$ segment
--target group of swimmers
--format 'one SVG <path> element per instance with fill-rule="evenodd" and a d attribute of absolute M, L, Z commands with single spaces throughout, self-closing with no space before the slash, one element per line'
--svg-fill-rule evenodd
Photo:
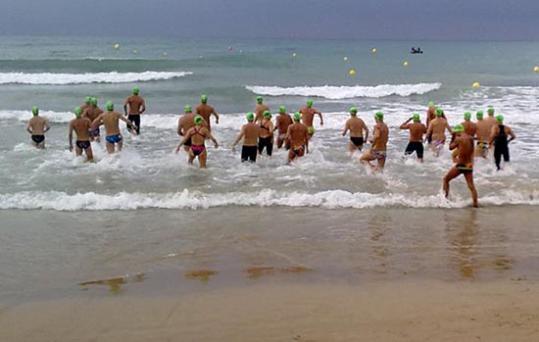
<path fill-rule="evenodd" d="M 494 108 L 488 107 L 488 117 L 484 119 L 482 111 L 476 113 L 477 123 L 471 122 L 471 113 L 465 112 L 463 122 L 451 128 L 442 109 L 438 108 L 431 101 L 427 111 L 426 124 L 422 124 L 420 115 L 415 113 L 401 125 L 400 130 L 409 130 L 409 142 L 405 150 L 406 155 L 416 154 L 419 161 L 423 162 L 424 142 L 428 144 L 434 155 L 438 156 L 446 142 L 446 130 L 451 136 L 449 146 L 455 164 L 443 178 L 443 187 L 446 197 L 449 196 L 449 182 L 460 175 L 464 175 L 472 196 L 473 206 L 477 207 L 477 193 L 473 181 L 473 171 L 474 157 L 488 158 L 489 150 L 493 150 L 496 166 L 499 171 L 502 156 L 505 162 L 509 162 L 509 152 L 508 143 L 516 138 L 511 128 L 504 124 L 504 117 L 500 115 L 494 116 Z M 314 119 L 317 115 L 323 126 L 323 114 L 313 106 L 313 100 L 307 100 L 306 105 L 291 115 L 281 105 L 274 124 L 269 108 L 258 95 L 254 112 L 247 113 L 246 117 L 247 123 L 242 126 L 239 134 L 231 146 L 233 150 L 238 143 L 242 141 L 241 162 L 256 162 L 257 156 L 265 151 L 268 156 L 272 156 L 274 141 L 279 149 L 283 147 L 288 150 L 288 163 L 309 153 L 309 142 L 315 134 Z M 124 103 L 124 114 L 115 111 L 112 101 L 106 102 L 104 111 L 99 108 L 95 97 L 87 97 L 84 104 L 74 109 L 75 118 L 69 124 L 69 149 L 73 151 L 73 130 L 77 136 L 74 153 L 79 157 L 84 151 L 89 162 L 93 160 L 91 141 L 100 142 L 100 126 L 104 125 L 106 133 L 105 140 L 108 153 L 122 150 L 122 137 L 119 125 L 120 120 L 125 122 L 129 131 L 135 135 L 140 134 L 140 117 L 146 110 L 144 99 L 139 95 L 140 89 L 135 87 Z M 210 140 L 218 147 L 218 142 L 212 134 L 211 115 L 215 117 L 215 123 L 219 124 L 219 115 L 213 107 L 209 105 L 207 95 L 201 95 L 199 104 L 194 111 L 188 104 L 178 121 L 177 132 L 181 139 L 176 149 L 177 153 L 183 148 L 189 155 L 188 160 L 191 165 L 197 158 L 201 168 L 205 168 L 207 159 L 206 140 Z M 350 117 L 344 125 L 343 136 L 350 135 L 348 146 L 350 153 L 362 150 L 365 143 L 370 142 L 371 146 L 362 153 L 359 161 L 377 171 L 381 171 L 385 165 L 389 130 L 384 121 L 384 115 L 381 111 L 374 114 L 375 124 L 369 141 L 369 129 L 363 120 L 357 116 L 358 111 L 356 107 L 351 107 L 349 111 Z M 45 133 L 51 128 L 46 118 L 39 116 L 39 108 L 32 107 L 33 118 L 29 121 L 27 129 L 35 146 L 42 149 L 45 145 Z M 376 160 L 376 166 L 370 163 Z"/>

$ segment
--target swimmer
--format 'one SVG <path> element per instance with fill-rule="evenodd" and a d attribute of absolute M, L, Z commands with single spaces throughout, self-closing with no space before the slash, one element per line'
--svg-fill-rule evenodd
<path fill-rule="evenodd" d="M 211 126 L 210 117 L 213 115 L 215 118 L 215 123 L 219 125 L 219 116 L 218 114 L 213 107 L 207 104 L 208 99 L 207 95 L 201 95 L 200 100 L 201 104 L 196 108 L 196 113 L 201 116 L 202 116 L 209 130 L 211 131 Z"/>
<path fill-rule="evenodd" d="M 299 111 L 302 116 L 302 122 L 306 127 L 307 125 L 309 135 L 309 139 L 314 135 L 315 131 L 313 123 L 314 121 L 314 115 L 318 115 L 320 119 L 320 125 L 322 126 L 324 125 L 323 120 L 322 113 L 313 107 L 313 101 L 309 99 L 306 103 L 306 106 L 300 109 L 300 111 Z"/>
<path fill-rule="evenodd" d="M 477 121 L 476 126 L 476 137 L 477 143 L 476 147 L 475 152 L 476 157 L 480 156 L 487 159 L 488 154 L 491 129 L 491 124 L 487 121 L 483 119 L 483 115 L 484 115 L 482 111 L 478 111 L 476 114 Z"/>
<path fill-rule="evenodd" d="M 84 102 L 80 107 L 84 114 L 85 110 L 91 106 L 91 104 L 92 96 L 86 96 Z"/>
<path fill-rule="evenodd" d="M 287 142 L 288 146 L 290 146 L 288 156 L 288 165 L 297 158 L 303 157 L 305 153 L 308 153 L 309 136 L 308 131 L 308 127 L 301 122 L 302 117 L 300 113 L 296 111 L 293 118 L 294 123 L 288 127 L 287 133 L 285 139 Z"/>
<path fill-rule="evenodd" d="M 140 134 L 140 116 L 144 113 L 146 109 L 145 105 L 145 101 L 140 95 L 139 97 L 140 90 L 138 87 L 134 87 L 132 91 L 132 95 L 128 97 L 125 101 L 124 106 L 124 112 L 130 122 L 134 125 L 137 136 Z"/>
<path fill-rule="evenodd" d="M 349 153 L 353 153 L 358 150 L 361 151 L 363 146 L 364 141 L 368 140 L 369 131 L 367 127 L 362 119 L 357 117 L 357 113 L 358 111 L 356 107 L 349 108 L 350 118 L 346 121 L 342 136 L 346 136 L 349 130 L 350 132 L 350 141 L 348 144 Z"/>
<path fill-rule="evenodd" d="M 277 116 L 274 131 L 276 130 L 278 131 L 277 142 L 277 148 L 281 148 L 286 141 L 285 137 L 289 126 L 293 123 L 292 119 L 286 110 L 285 106 L 280 106 L 279 111 L 279 115 Z M 289 147 L 286 143 L 285 148 L 289 150 Z"/>
<path fill-rule="evenodd" d="M 427 131 L 426 126 L 421 122 L 419 113 L 414 113 L 411 118 L 404 122 L 400 127 L 401 130 L 409 130 L 409 142 L 407 146 L 405 151 L 405 155 L 410 155 L 416 152 L 417 157 L 420 162 L 423 162 L 423 156 L 424 152 L 423 139 L 424 135 Z M 410 123 L 411 120 L 414 123 Z"/>
<path fill-rule="evenodd" d="M 255 122 L 257 123 L 262 121 L 264 112 L 269 111 L 269 107 L 263 103 L 263 99 L 261 96 L 257 96 L 256 99 L 257 104 L 255 108 Z"/>
<path fill-rule="evenodd" d="M 34 106 L 32 110 L 33 117 L 29 121 L 26 128 L 27 132 L 31 135 L 31 139 L 35 147 L 39 149 L 45 149 L 45 134 L 50 128 L 49 122 L 46 118 L 39 116 L 39 111 L 38 107 Z"/>
<path fill-rule="evenodd" d="M 260 126 L 255 123 L 255 116 L 253 112 L 248 112 L 246 116 L 248 123 L 242 126 L 240 133 L 232 145 L 232 150 L 234 151 L 236 145 L 243 139 L 241 158 L 242 162 L 248 161 L 252 163 L 256 162 L 258 144 L 258 140 L 260 128 Z"/>
<path fill-rule="evenodd" d="M 436 109 L 436 118 L 430 122 L 427 131 L 427 137 L 432 137 L 432 141 L 430 147 L 436 157 L 438 156 L 445 143 L 446 139 L 445 131 L 446 129 L 451 133 L 452 133 L 451 129 L 447 121 L 444 116 L 444 112 L 440 109 Z"/>
<path fill-rule="evenodd" d="M 260 124 L 259 136 L 258 145 L 258 153 L 261 155 L 265 147 L 267 155 L 271 157 L 273 148 L 273 136 L 274 126 L 271 120 L 272 116 L 270 112 L 266 111 L 264 114 L 264 118 Z"/>
<path fill-rule="evenodd" d="M 508 144 L 516 138 L 516 137 L 512 130 L 509 126 L 503 124 L 504 120 L 503 115 L 496 115 L 497 126 L 492 127 L 489 143 L 490 146 L 494 146 L 494 157 L 496 166 L 498 171 L 502 168 L 500 166 L 501 160 L 502 155 L 506 164 L 510 161 L 509 150 Z"/>
<path fill-rule="evenodd" d="M 91 121 L 87 117 L 83 117 L 82 109 L 79 107 L 74 108 L 74 113 L 76 118 L 70 121 L 68 131 L 68 135 L 69 149 L 71 153 L 73 150 L 73 132 L 74 130 L 77 136 L 75 151 L 77 156 L 81 156 L 83 151 L 85 152 L 88 162 L 93 162 L 93 154 L 90 141 L 91 137 L 90 130 L 91 132 Z"/>
<path fill-rule="evenodd" d="M 495 110 L 493 107 L 489 106 L 489 107 L 487 110 L 488 115 L 486 119 L 484 120 L 490 125 L 489 130 L 491 131 L 493 127 L 498 125 L 497 121 L 494 114 L 495 114 Z"/>
<path fill-rule="evenodd" d="M 205 145 L 205 140 L 208 139 L 213 140 L 216 149 L 219 146 L 217 140 L 213 136 L 207 127 L 205 127 L 205 122 L 202 116 L 196 115 L 193 120 L 193 126 L 186 133 L 184 137 L 176 149 L 176 153 L 180 152 L 180 148 L 187 142 L 191 143 L 190 144 L 189 152 L 189 158 L 188 160 L 189 164 L 193 164 L 194 159 L 198 158 L 200 168 L 206 168 L 207 156 L 207 151 Z"/>
<path fill-rule="evenodd" d="M 385 165 L 386 159 L 387 145 L 388 141 L 389 131 L 387 125 L 383 122 L 384 116 L 382 112 L 377 112 L 375 115 L 376 124 L 373 130 L 373 136 L 371 140 L 371 148 L 368 150 L 361 156 L 360 161 L 364 164 L 369 165 L 373 170 L 378 171 L 382 171 Z M 370 161 L 377 160 L 377 166 L 372 165 Z"/>
<path fill-rule="evenodd" d="M 430 101 L 428 105 L 428 109 L 426 115 L 426 127 L 428 127 L 431 121 L 435 119 L 436 117 L 436 107 L 434 103 L 435 102 Z M 432 140 L 432 136 L 430 135 L 431 136 L 427 136 L 427 140 L 428 144 L 431 144 Z"/>
<path fill-rule="evenodd" d="M 456 125 L 453 130 L 451 142 L 449 147 L 451 150 L 458 149 L 458 155 L 456 164 L 448 171 L 443 180 L 443 188 L 446 198 L 448 198 L 450 188 L 449 184 L 451 180 L 463 174 L 465 178 L 472 197 L 473 207 L 478 207 L 478 195 L 474 184 L 473 175 L 474 145 L 473 138 L 465 133 L 463 125 Z"/>
<path fill-rule="evenodd" d="M 90 101 L 90 106 L 86 108 L 87 109 L 83 111 L 82 117 L 89 119 L 90 123 L 94 121 L 97 117 L 103 113 L 103 109 L 102 111 L 98 106 L 98 102 L 96 97 L 92 97 Z M 100 142 L 100 132 L 99 128 L 96 129 L 91 131 L 90 134 L 90 140 Z"/>
<path fill-rule="evenodd" d="M 190 129 L 195 126 L 195 121 L 194 123 L 195 116 L 192 112 L 191 106 L 187 105 L 184 108 L 184 114 L 179 118 L 177 132 L 179 136 L 185 137 Z M 189 152 L 191 145 L 190 139 L 187 139 L 183 144 L 185 151 Z"/>
<path fill-rule="evenodd" d="M 123 144 L 123 138 L 120 132 L 119 123 L 119 119 L 125 122 L 129 128 L 136 131 L 136 126 L 125 118 L 122 114 L 114 111 L 114 106 L 112 102 L 108 101 L 105 106 L 106 111 L 97 117 L 92 123 L 92 129 L 98 128 L 100 125 L 104 125 L 106 133 L 106 145 L 107 151 L 110 155 L 115 152 L 115 146 L 119 147 L 118 148 L 118 152 L 122 150 Z"/>
<path fill-rule="evenodd" d="M 472 116 L 470 112 L 465 112 L 464 115 L 464 121 L 460 124 L 464 127 L 465 133 L 473 138 L 475 138 L 475 137 L 477 130 L 477 125 L 473 122 L 471 120 L 471 116 Z"/>

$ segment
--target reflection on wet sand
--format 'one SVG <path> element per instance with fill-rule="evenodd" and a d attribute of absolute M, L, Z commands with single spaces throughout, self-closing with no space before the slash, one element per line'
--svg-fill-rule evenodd
<path fill-rule="evenodd" d="M 128 283 L 136 283 L 141 282 L 145 280 L 145 273 L 138 273 L 132 276 L 128 275 L 111 278 L 106 279 L 102 279 L 87 281 L 79 283 L 79 285 L 86 289 L 90 286 L 95 285 L 104 285 L 109 287 L 110 293 L 114 294 L 118 294 L 125 290 L 121 287 Z"/>
<path fill-rule="evenodd" d="M 196 270 L 188 271 L 184 273 L 184 276 L 189 279 L 195 279 L 200 281 L 204 283 L 207 283 L 211 277 L 217 274 L 218 272 L 213 270 L 203 269 L 199 269 L 201 270 Z"/>
<path fill-rule="evenodd" d="M 387 215 L 381 214 L 370 218 L 368 222 L 368 227 L 370 234 L 371 247 L 373 252 L 373 260 L 377 261 L 374 271 L 378 273 L 387 273 L 389 268 L 389 260 L 390 254 L 389 250 L 390 244 L 387 240 L 386 232 L 389 231 L 393 224 L 391 218 Z"/>
<path fill-rule="evenodd" d="M 253 266 L 245 269 L 245 273 L 247 273 L 247 277 L 251 279 L 257 279 L 263 276 L 268 275 L 272 275 L 276 273 L 290 274 L 294 273 L 298 274 L 312 271 L 312 269 L 302 266 L 295 266 L 280 268 L 269 266 Z"/>

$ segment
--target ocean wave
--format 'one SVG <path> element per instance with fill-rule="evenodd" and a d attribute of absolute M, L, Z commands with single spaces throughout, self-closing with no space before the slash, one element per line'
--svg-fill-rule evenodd
<path fill-rule="evenodd" d="M 303 96 L 320 97 L 334 100 L 354 98 L 362 97 L 377 98 L 395 95 L 405 97 L 413 95 L 422 95 L 440 89 L 442 85 L 441 83 L 420 83 L 418 84 L 400 84 L 394 85 L 386 84 L 374 86 L 321 86 L 313 87 L 309 86 L 295 87 L 263 86 L 246 86 L 246 89 L 256 94 L 272 96 Z"/>
<path fill-rule="evenodd" d="M 188 76 L 193 72 L 168 72 L 146 71 L 144 72 L 133 72 L 121 73 L 117 72 L 95 73 L 82 73 L 78 74 L 58 73 L 20 73 L 14 72 L 4 73 L 0 73 L 0 84 L 14 84 L 37 85 L 59 85 L 80 84 L 103 83 L 120 83 L 141 82 L 161 80 L 166 80 Z"/>
<path fill-rule="evenodd" d="M 359 192 L 353 193 L 342 190 L 333 190 L 314 193 L 288 192 L 281 192 L 273 190 L 264 190 L 259 192 L 249 193 L 233 192 L 208 194 L 186 190 L 175 193 L 133 193 L 121 192 L 113 195 L 99 194 L 93 192 L 72 194 L 54 191 L 46 192 L 22 192 L 10 194 L 0 194 L 0 209 L 41 209 L 61 211 L 100 210 L 172 209 L 186 209 L 193 210 L 220 207 L 313 207 L 327 209 L 360 209 L 380 207 L 397 208 L 462 208 L 470 206 L 470 200 L 466 198 L 459 198 L 449 201 L 439 194 L 428 196 L 413 194 L 376 194 Z M 507 190 L 494 195 L 488 195 L 480 198 L 480 205 L 485 206 L 516 205 L 539 205 L 539 192 L 521 193 L 515 191 Z"/>

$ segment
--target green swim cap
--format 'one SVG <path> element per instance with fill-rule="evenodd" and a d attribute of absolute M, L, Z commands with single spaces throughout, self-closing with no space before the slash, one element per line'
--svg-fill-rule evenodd
<path fill-rule="evenodd" d="M 384 116 L 383 112 L 377 112 L 376 111 L 375 116 L 376 119 L 381 121 L 382 119 L 383 121 Z"/>
<path fill-rule="evenodd" d="M 207 103 L 208 99 L 208 96 L 204 94 L 202 95 L 201 95 L 200 99 L 201 103 L 205 103 L 203 104 Z"/>
<path fill-rule="evenodd" d="M 284 114 L 285 112 L 286 114 L 286 107 L 284 106 L 280 106 L 279 108 L 279 112 Z"/>
<path fill-rule="evenodd" d="M 299 112 L 295 112 L 294 115 L 294 121 L 295 121 L 299 122 L 301 119 L 301 114 Z"/>
<path fill-rule="evenodd" d="M 246 114 L 246 117 L 247 121 L 251 122 L 254 121 L 255 117 L 254 113 L 250 112 Z"/>
<path fill-rule="evenodd" d="M 351 107 L 349 110 L 350 113 L 353 114 L 357 114 L 358 111 L 356 107 Z"/>
<path fill-rule="evenodd" d="M 132 90 L 132 91 L 134 95 L 138 95 L 140 91 L 141 90 L 137 87 L 134 87 Z"/>
<path fill-rule="evenodd" d="M 500 114 L 501 115 L 497 115 L 496 117 L 496 121 L 500 123 L 502 123 L 504 120 L 504 116 Z"/>
<path fill-rule="evenodd" d="M 106 110 L 109 111 L 113 111 L 114 109 L 114 105 L 112 101 L 107 101 L 105 105 Z"/>
<path fill-rule="evenodd" d="M 413 113 L 412 116 L 413 121 L 416 122 L 420 122 L 420 115 L 417 113 Z"/>
<path fill-rule="evenodd" d="M 82 114 L 82 109 L 79 107 L 75 107 L 74 112 L 75 116 L 78 118 L 80 118 Z"/>
<path fill-rule="evenodd" d="M 464 126 L 460 124 L 457 125 L 453 127 L 453 132 L 456 133 L 463 133 L 464 131 Z"/>
<path fill-rule="evenodd" d="M 311 108 L 313 105 L 313 100 L 310 99 L 306 101 L 307 107 Z"/>
<path fill-rule="evenodd" d="M 489 107 L 488 110 L 488 114 L 492 116 L 495 112 L 494 108 L 493 107 Z"/>
<path fill-rule="evenodd" d="M 469 112 L 465 112 L 464 115 L 464 119 L 468 121 L 471 119 L 471 113 Z"/>
<path fill-rule="evenodd" d="M 267 111 L 266 110 L 263 114 L 264 117 L 266 118 L 270 118 L 272 117 L 271 112 Z"/>
<path fill-rule="evenodd" d="M 200 125 L 202 124 L 204 120 L 202 116 L 198 115 L 196 115 L 194 119 L 195 126 L 196 125 Z"/>
<path fill-rule="evenodd" d="M 96 97 L 92 97 L 91 100 L 90 104 L 93 106 L 97 106 L 98 102 L 98 101 Z"/>
<path fill-rule="evenodd" d="M 191 113 L 192 111 L 192 107 L 189 105 L 185 105 L 184 108 L 184 112 L 187 113 Z"/>
<path fill-rule="evenodd" d="M 37 106 L 33 106 L 32 108 L 32 112 L 33 116 L 37 116 L 39 113 L 39 108 Z"/>
<path fill-rule="evenodd" d="M 476 114 L 477 119 L 479 120 L 483 119 L 483 115 L 484 115 L 483 111 L 478 111 Z"/>
<path fill-rule="evenodd" d="M 428 106 L 430 108 L 435 107 L 435 103 L 433 101 L 429 101 Z"/>
<path fill-rule="evenodd" d="M 257 96 L 256 99 L 257 103 L 261 104 L 262 102 L 263 104 L 263 98 L 261 96 Z"/>
<path fill-rule="evenodd" d="M 91 105 L 91 101 L 92 97 L 91 96 L 87 96 L 86 98 L 85 96 L 85 103 L 89 105 L 90 103 Z"/>
<path fill-rule="evenodd" d="M 443 110 L 438 108 L 437 110 L 436 108 L 436 116 L 440 117 L 444 114 Z"/>

